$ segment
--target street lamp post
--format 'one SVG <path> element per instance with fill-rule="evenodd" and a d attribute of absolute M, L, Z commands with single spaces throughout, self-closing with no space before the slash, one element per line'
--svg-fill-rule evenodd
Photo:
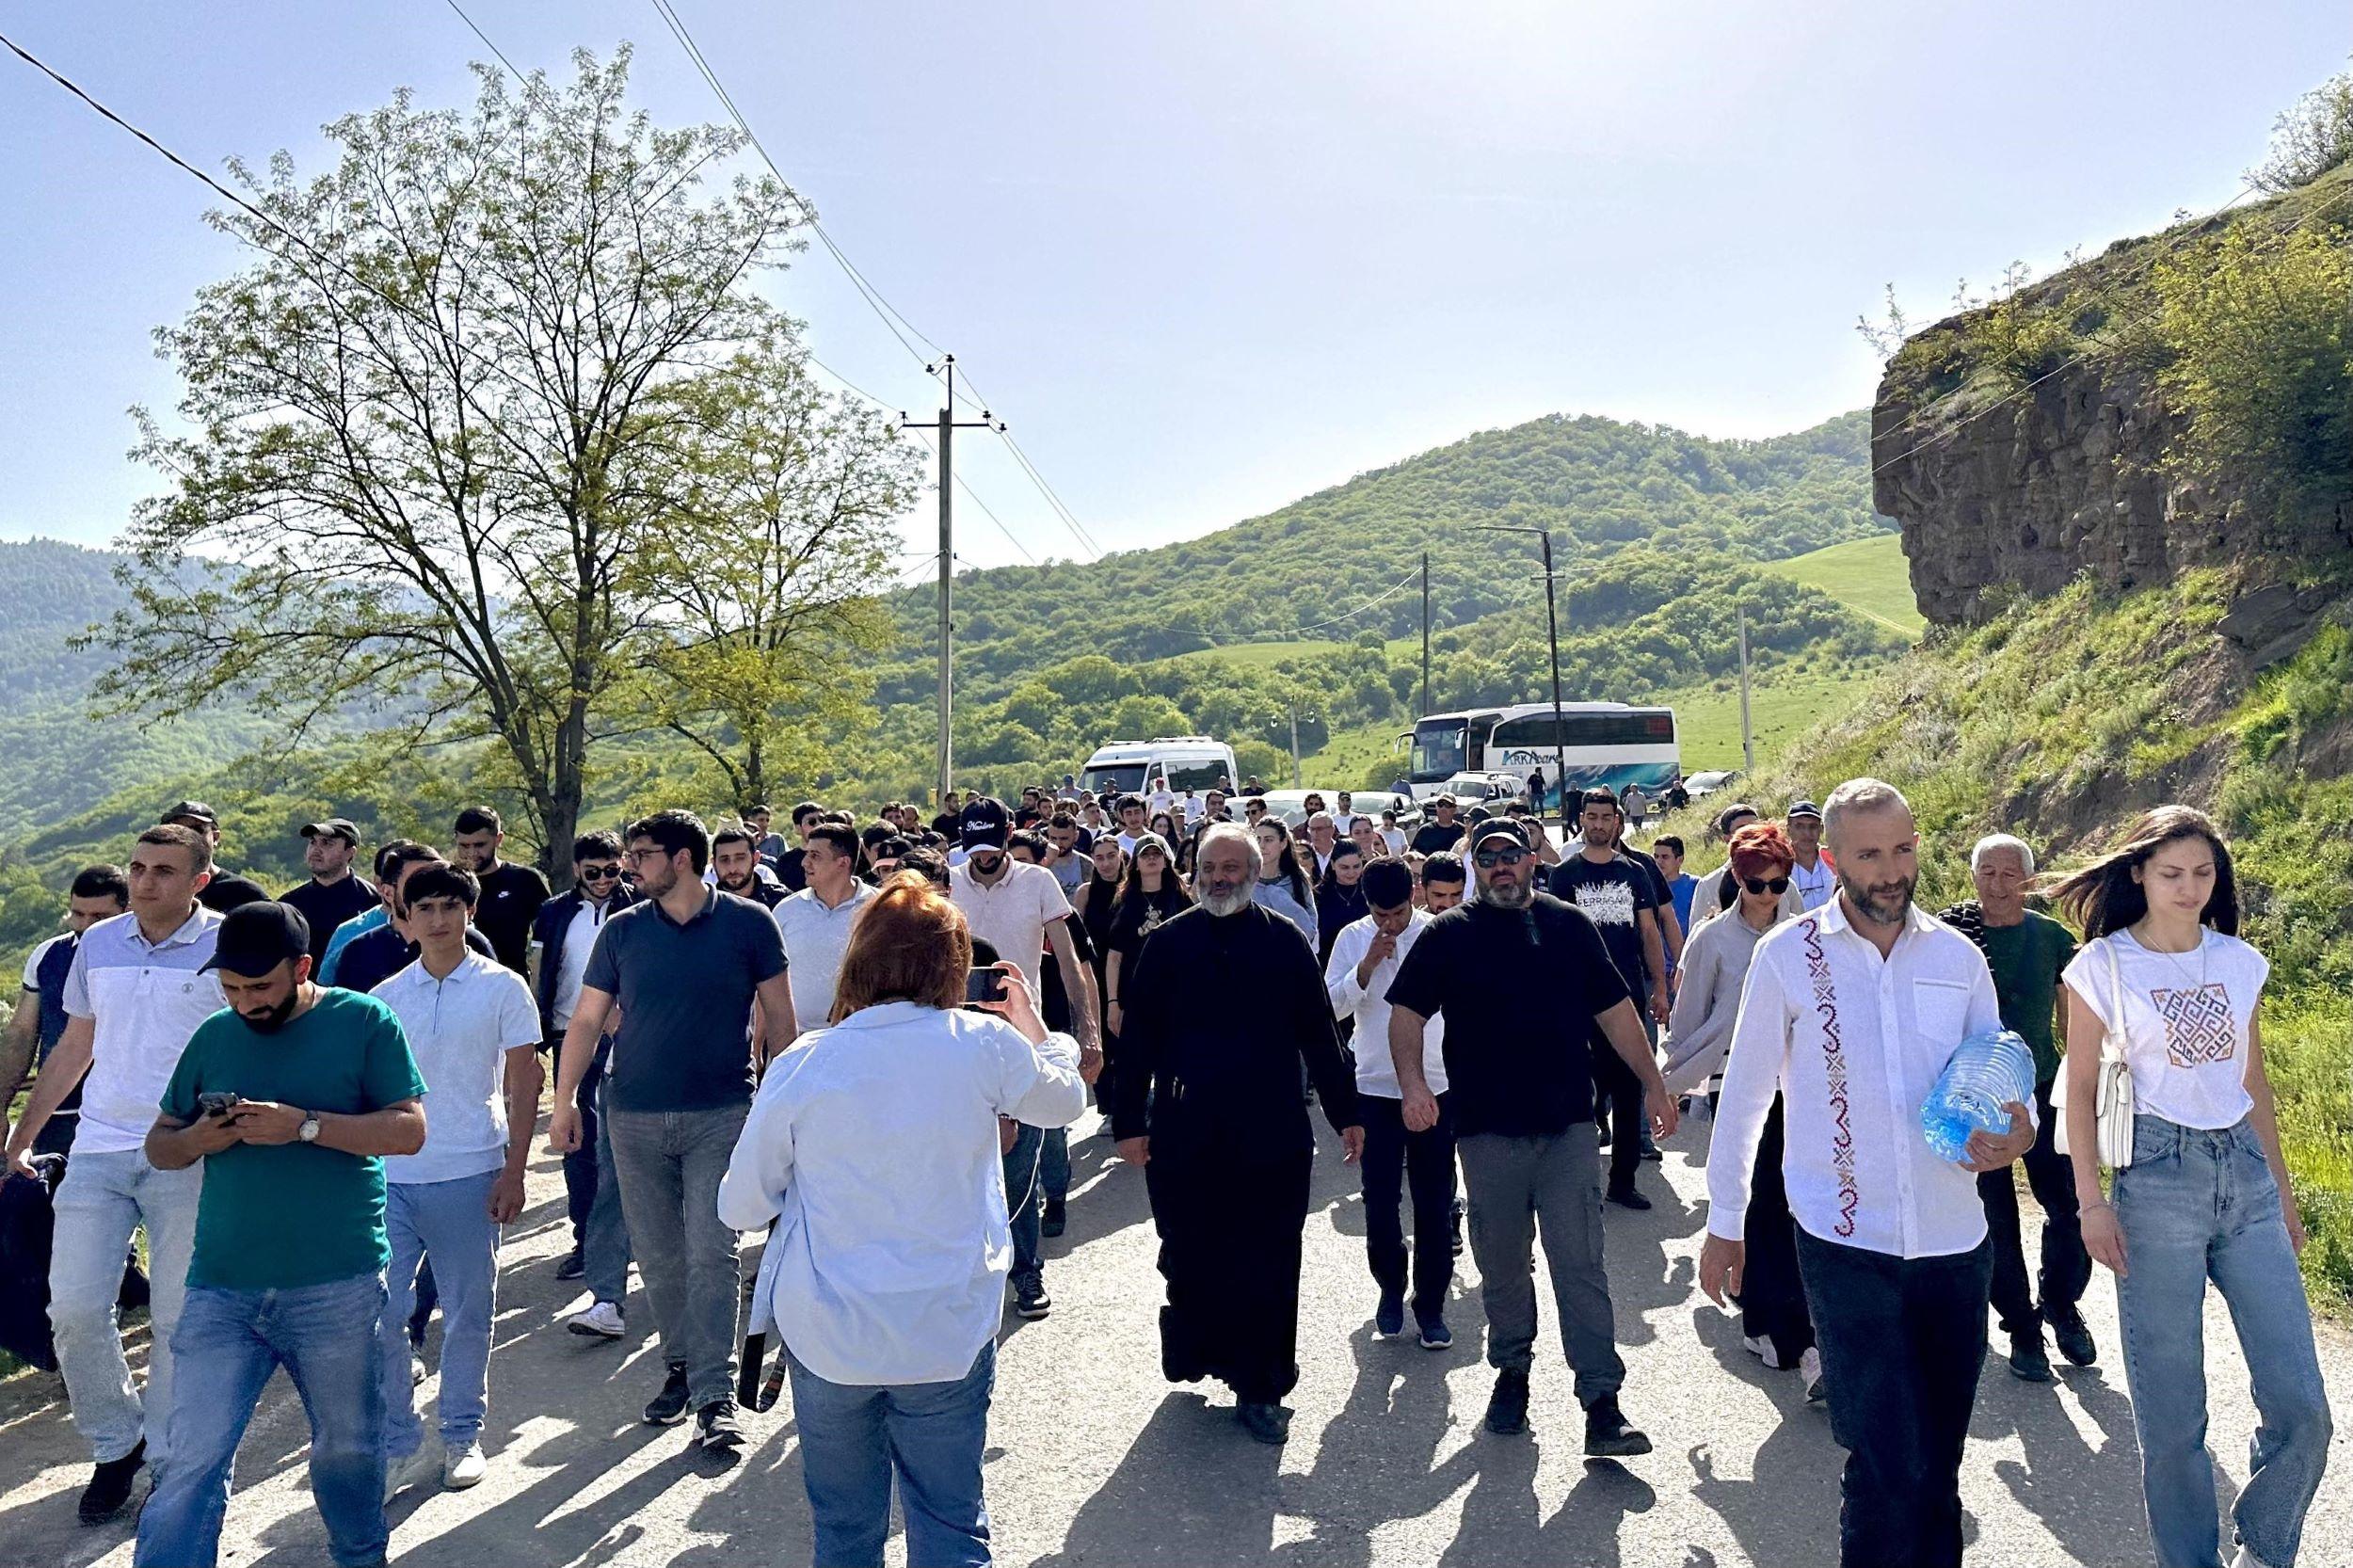
<path fill-rule="evenodd" d="M 1541 542 L 1546 600 L 1552 699 L 1556 753 L 1553 786 L 1555 790 L 1563 844 L 1570 839 L 1565 781 L 1565 719 L 1562 706 L 1552 545 L 1548 530 L 1522 525 L 1470 525 L 1478 531 L 1503 532 L 1534 535 Z"/>

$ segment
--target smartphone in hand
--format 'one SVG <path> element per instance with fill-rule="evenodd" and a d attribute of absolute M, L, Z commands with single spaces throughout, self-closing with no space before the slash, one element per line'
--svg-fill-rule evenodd
<path fill-rule="evenodd" d="M 1005 998 L 1004 979 L 1001 971 L 992 967 L 976 967 L 968 970 L 966 996 L 967 1004 L 1001 1002 Z"/>

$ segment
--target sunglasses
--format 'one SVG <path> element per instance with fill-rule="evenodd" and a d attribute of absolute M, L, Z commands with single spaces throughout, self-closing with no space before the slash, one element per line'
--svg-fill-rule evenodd
<path fill-rule="evenodd" d="M 1776 895 L 1784 894 L 1791 885 L 1791 879 L 1786 875 L 1770 879 L 1744 877 L 1740 880 L 1750 893 L 1759 895 L 1769 892 Z"/>
<path fill-rule="evenodd" d="M 579 878 L 584 881 L 599 881 L 616 878 L 621 873 L 618 865 L 582 866 L 579 871 Z"/>
<path fill-rule="evenodd" d="M 1474 855 L 1474 862 L 1480 869 L 1493 869 L 1498 866 L 1516 866 L 1529 856 L 1529 852 L 1519 848 L 1504 848 L 1496 850 L 1481 850 Z"/>

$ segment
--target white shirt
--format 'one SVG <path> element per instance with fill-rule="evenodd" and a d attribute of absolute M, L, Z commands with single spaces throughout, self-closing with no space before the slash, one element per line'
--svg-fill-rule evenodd
<path fill-rule="evenodd" d="M 1849 927 L 1842 902 L 1770 930 L 1755 946 L 1733 1033 L 1707 1166 L 1710 1234 L 1742 1240 L 1758 1141 L 1777 1090 L 1784 1096 L 1785 1121 L 1784 1173 L 1791 1216 L 1819 1240 L 1907 1258 L 1966 1253 L 1986 1237 L 1984 1208 L 1972 1173 L 1936 1154 L 1923 1133 L 1918 1113 L 1953 1052 L 1967 1035 L 2001 1028 L 1997 998 L 1985 959 L 1969 938 L 1914 906 L 1887 958 Z"/>
<path fill-rule="evenodd" d="M 129 1152 L 142 1148 L 178 1061 L 196 1027 L 225 1005 L 217 979 L 201 968 L 212 959 L 220 916 L 200 904 L 161 943 L 149 943 L 132 912 L 95 923 L 85 933 L 66 979 L 62 1000 L 69 1016 L 93 1019 L 92 1060 L 83 1084 L 80 1120 L 72 1153 Z"/>
<path fill-rule="evenodd" d="M 2148 950 L 2125 930 L 2084 945 L 2061 977 L 2110 1031 L 2118 1030 L 2117 999 L 2105 948 L 2112 945 L 2122 991 L 2123 1052 L 2132 1080 L 2135 1110 L 2189 1128 L 2214 1130 L 2233 1127 L 2253 1109 L 2246 1084 L 2248 1032 L 2269 969 L 2265 956 L 2244 941 L 2206 929 L 2199 951 L 2179 954 Z"/>
<path fill-rule="evenodd" d="M 1337 832 L 1340 837 L 1345 838 L 1352 832 L 1353 824 L 1359 814 L 1348 811 L 1336 811 L 1331 813 Z"/>
<path fill-rule="evenodd" d="M 1169 791 L 1163 789 L 1153 792 L 1146 798 L 1150 811 L 1156 814 L 1168 811 L 1174 803 L 1175 797 Z"/>
<path fill-rule="evenodd" d="M 1793 865 L 1790 874 L 1793 890 L 1799 895 L 1804 908 L 1809 911 L 1818 908 L 1832 900 L 1836 890 L 1836 878 L 1834 870 L 1828 858 L 1817 855 L 1815 866 L 1810 870 L 1801 864 Z"/>
<path fill-rule="evenodd" d="M 1072 913 L 1058 878 L 1045 867 L 1006 858 L 1003 874 L 993 884 L 982 884 L 967 866 L 951 869 L 951 899 L 964 912 L 972 936 L 991 941 L 1001 958 L 1018 967 L 1035 997 L 1047 925 Z"/>
<path fill-rule="evenodd" d="M 1130 834 L 1123 831 L 1116 835 L 1117 841 L 1124 851 L 1132 858 L 1136 845 L 1148 830 L 1148 826 L 1143 833 Z"/>
<path fill-rule="evenodd" d="M 1397 941 L 1396 951 L 1374 969 L 1369 984 L 1359 986 L 1356 973 L 1378 933 L 1371 916 L 1350 922 L 1337 933 L 1325 973 L 1326 991 L 1336 1019 L 1354 1017 L 1353 1043 L 1357 1086 L 1362 1094 L 1396 1100 L 1402 1096 L 1388 1044 L 1390 1009 L 1386 992 L 1405 957 L 1435 917 L 1417 908 Z M 1443 1051 L 1444 1014 L 1431 1017 L 1425 1030 L 1423 1065 L 1425 1077 L 1433 1095 L 1447 1089 Z"/>
<path fill-rule="evenodd" d="M 1388 847 L 1392 856 L 1402 856 L 1407 840 L 1406 835 L 1401 828 L 1384 828 L 1379 830 L 1381 839 Z"/>
<path fill-rule="evenodd" d="M 1197 823 L 1206 814 L 1206 803 L 1202 798 L 1188 794 L 1180 799 L 1179 804 L 1184 819 L 1188 824 Z"/>
<path fill-rule="evenodd" d="M 373 993 L 397 1015 L 427 1092 L 422 1099 L 426 1120 L 425 1143 L 415 1155 L 384 1157 L 385 1179 L 393 1184 L 424 1184 L 462 1178 L 496 1170 L 504 1163 L 508 1135 L 504 1082 L 504 1056 L 509 1049 L 536 1050 L 541 1042 L 536 1004 L 526 981 L 496 961 L 469 950 L 447 977 L 436 980 L 419 959 L 376 987 Z"/>
<path fill-rule="evenodd" d="M 841 1023 L 807 1033 L 767 1069 L 717 1194 L 719 1219 L 739 1231 L 776 1222 L 754 1286 L 751 1323 L 755 1332 L 775 1324 L 798 1359 L 826 1381 L 864 1386 L 960 1380 L 999 1328 L 1012 1252 L 998 1133 L 1000 1114 L 1039 1127 L 1067 1127 L 1087 1103 L 1072 1038 L 1053 1033 L 1036 1048 L 1001 1017 L 897 1001 L 863 1008 Z"/>
<path fill-rule="evenodd" d="M 551 1011 L 555 1031 L 560 1035 L 568 1027 L 577 1007 L 588 960 L 598 935 L 614 909 L 611 897 L 600 904 L 584 897 L 568 925 L 560 955 Z"/>
<path fill-rule="evenodd" d="M 804 1032 L 825 1025 L 835 1000 L 840 968 L 856 914 L 877 890 L 871 885 L 854 879 L 851 891 L 839 907 L 829 907 L 808 887 L 779 902 L 774 911 L 786 953 L 788 981 L 796 1024 Z"/>

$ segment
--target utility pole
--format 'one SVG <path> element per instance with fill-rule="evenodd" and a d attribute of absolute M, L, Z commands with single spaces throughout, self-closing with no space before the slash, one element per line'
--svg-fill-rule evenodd
<path fill-rule="evenodd" d="M 1429 573 L 1429 554 L 1425 549 L 1420 555 L 1421 594 L 1421 662 L 1422 714 L 1433 712 L 1431 703 L 1430 645 L 1431 628 Z"/>
<path fill-rule="evenodd" d="M 1525 533 L 1536 536 L 1541 542 L 1546 600 L 1552 699 L 1556 752 L 1552 781 L 1563 843 L 1570 836 L 1568 803 L 1565 772 L 1565 720 L 1561 695 L 1555 583 L 1552 545 L 1548 530 L 1518 525 L 1471 525 L 1480 531 Z"/>
<path fill-rule="evenodd" d="M 1753 774 L 1755 766 L 1751 721 L 1750 690 L 1750 654 L 1745 612 L 1744 608 L 1738 615 L 1739 648 L 1741 732 L 1745 773 Z"/>
<path fill-rule="evenodd" d="M 1289 710 L 1290 744 L 1289 748 L 1294 766 L 1294 789 L 1304 789 L 1304 775 L 1299 743 L 1296 707 L 1292 706 Z"/>
<path fill-rule="evenodd" d="M 979 421 L 957 421 L 954 416 L 954 355 L 949 354 L 938 363 L 925 366 L 928 374 L 945 374 L 946 397 L 937 416 L 938 494 L 937 687 L 936 776 L 935 805 L 944 801 L 952 784 L 952 434 L 956 428 L 988 428 L 1001 433 L 1007 427 L 984 409 Z M 915 424 L 903 409 L 899 417 L 904 426 Z"/>

